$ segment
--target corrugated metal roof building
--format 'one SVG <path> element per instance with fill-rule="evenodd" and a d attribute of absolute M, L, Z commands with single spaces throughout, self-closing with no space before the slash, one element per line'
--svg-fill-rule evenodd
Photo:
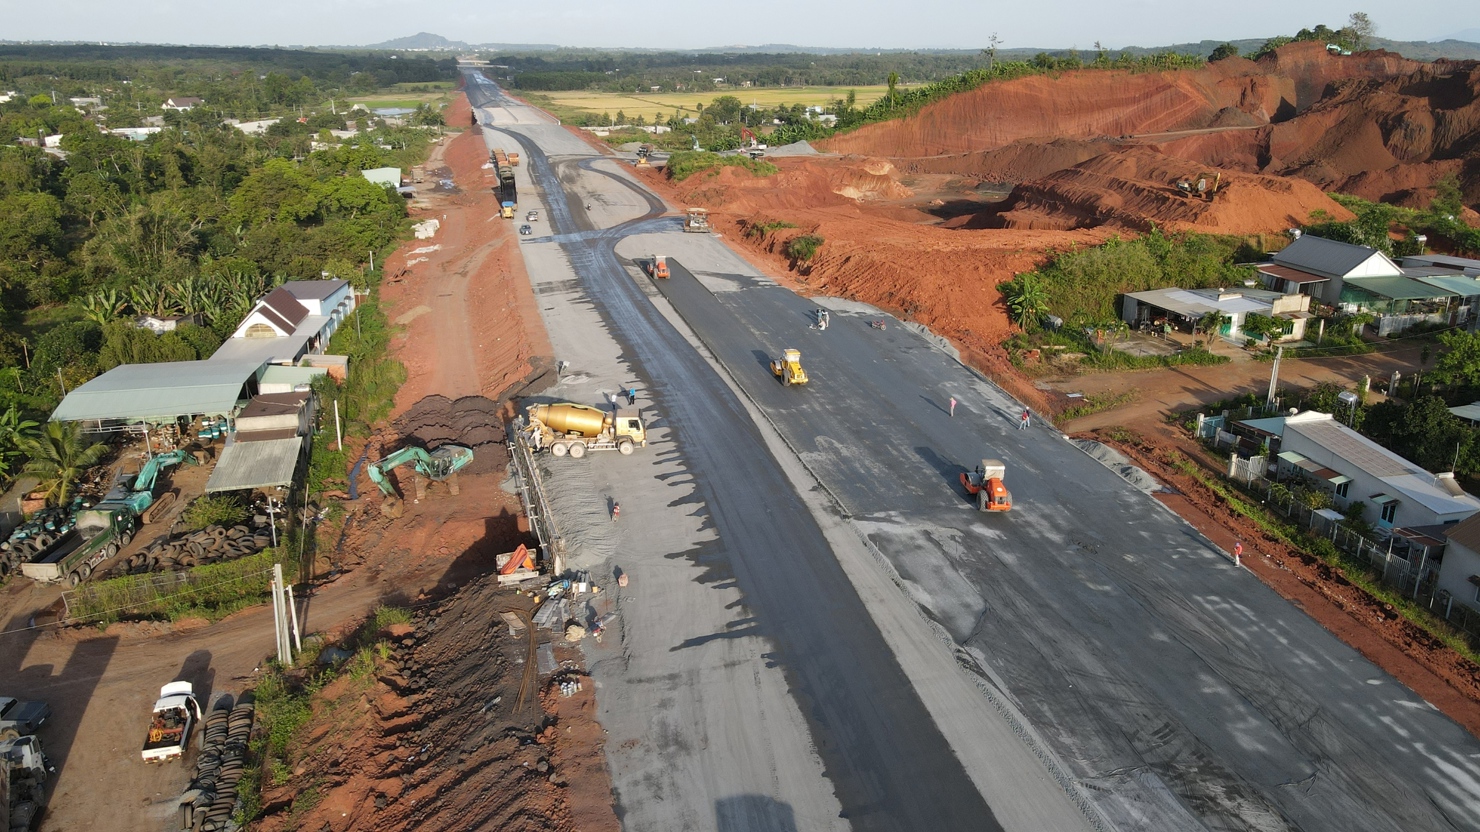
<path fill-rule="evenodd" d="M 121 365 L 85 383 L 69 393 L 51 416 L 53 421 L 102 422 L 171 422 L 183 417 L 232 415 L 236 407 L 254 394 L 260 362 L 206 360 L 128 365 Z"/>

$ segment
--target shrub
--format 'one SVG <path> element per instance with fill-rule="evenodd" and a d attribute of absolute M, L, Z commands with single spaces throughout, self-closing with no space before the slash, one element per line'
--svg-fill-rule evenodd
<path fill-rule="evenodd" d="M 230 527 L 246 521 L 248 517 L 248 510 L 236 497 L 229 495 L 206 495 L 196 499 L 181 513 L 181 521 L 187 530 L 196 531 L 215 525 Z"/>
<path fill-rule="evenodd" d="M 680 151 L 672 154 L 667 161 L 665 169 L 669 178 L 675 181 L 682 181 L 698 173 L 717 170 L 722 167 L 729 166 L 743 167 L 756 176 L 768 176 L 777 172 L 778 168 L 770 163 L 753 159 L 746 155 L 724 155 L 703 151 Z"/>
<path fill-rule="evenodd" d="M 803 235 L 788 241 L 785 247 L 785 253 L 795 260 L 804 262 L 809 260 L 817 253 L 824 241 L 822 237 L 815 235 Z"/>
<path fill-rule="evenodd" d="M 778 220 L 759 222 L 752 221 L 746 231 L 746 235 L 751 238 L 760 239 L 777 230 L 798 228 L 797 224 Z"/>

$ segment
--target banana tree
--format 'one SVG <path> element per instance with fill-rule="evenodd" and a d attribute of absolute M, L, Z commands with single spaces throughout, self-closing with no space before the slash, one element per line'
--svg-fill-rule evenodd
<path fill-rule="evenodd" d="M 94 322 L 101 326 L 117 318 L 122 317 L 128 306 L 126 297 L 116 289 L 103 289 L 88 296 L 80 302 L 86 319 Z"/>

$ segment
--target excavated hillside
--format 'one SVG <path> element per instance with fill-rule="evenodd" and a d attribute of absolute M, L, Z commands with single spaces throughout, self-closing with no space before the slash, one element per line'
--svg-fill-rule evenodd
<path fill-rule="evenodd" d="M 995 83 L 929 105 L 911 117 L 868 126 L 818 144 L 825 151 L 888 158 L 907 172 L 952 173 L 1014 183 L 1045 176 L 1129 146 L 1147 146 L 1164 154 L 1222 170 L 1302 178 L 1326 190 L 1421 206 L 1432 196 L 1432 183 L 1447 174 L 1459 174 L 1468 204 L 1480 203 L 1480 65 L 1475 62 L 1418 62 L 1380 51 L 1343 56 L 1329 54 L 1319 43 L 1289 44 L 1256 62 L 1234 57 L 1197 70 L 1146 72 L 1088 70 Z"/>
<path fill-rule="evenodd" d="M 1354 217 L 1309 182 L 1280 177 L 1235 173 L 1211 173 L 1204 167 L 1141 147 L 1104 154 L 1016 187 L 1003 211 L 981 215 L 972 225 L 1016 229 L 1045 229 L 1064 230 L 1108 226 L 1146 232 L 1154 225 L 1170 231 L 1194 230 L 1213 233 L 1251 235 L 1299 225 L 1318 209 L 1341 221 Z M 1198 182 L 1206 184 L 1212 196 L 1196 192 Z M 1176 183 L 1191 183 L 1192 192 L 1178 188 Z"/>

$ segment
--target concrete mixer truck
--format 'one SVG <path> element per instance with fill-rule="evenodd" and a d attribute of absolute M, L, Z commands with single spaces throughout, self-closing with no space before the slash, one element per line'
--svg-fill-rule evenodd
<path fill-rule="evenodd" d="M 533 404 L 527 410 L 527 422 L 521 428 L 530 447 L 537 451 L 547 449 L 555 456 L 585 457 L 587 451 L 616 450 L 628 456 L 638 447 L 645 447 L 647 443 L 644 424 L 637 410 L 632 408 L 602 409 L 571 403 Z"/>

